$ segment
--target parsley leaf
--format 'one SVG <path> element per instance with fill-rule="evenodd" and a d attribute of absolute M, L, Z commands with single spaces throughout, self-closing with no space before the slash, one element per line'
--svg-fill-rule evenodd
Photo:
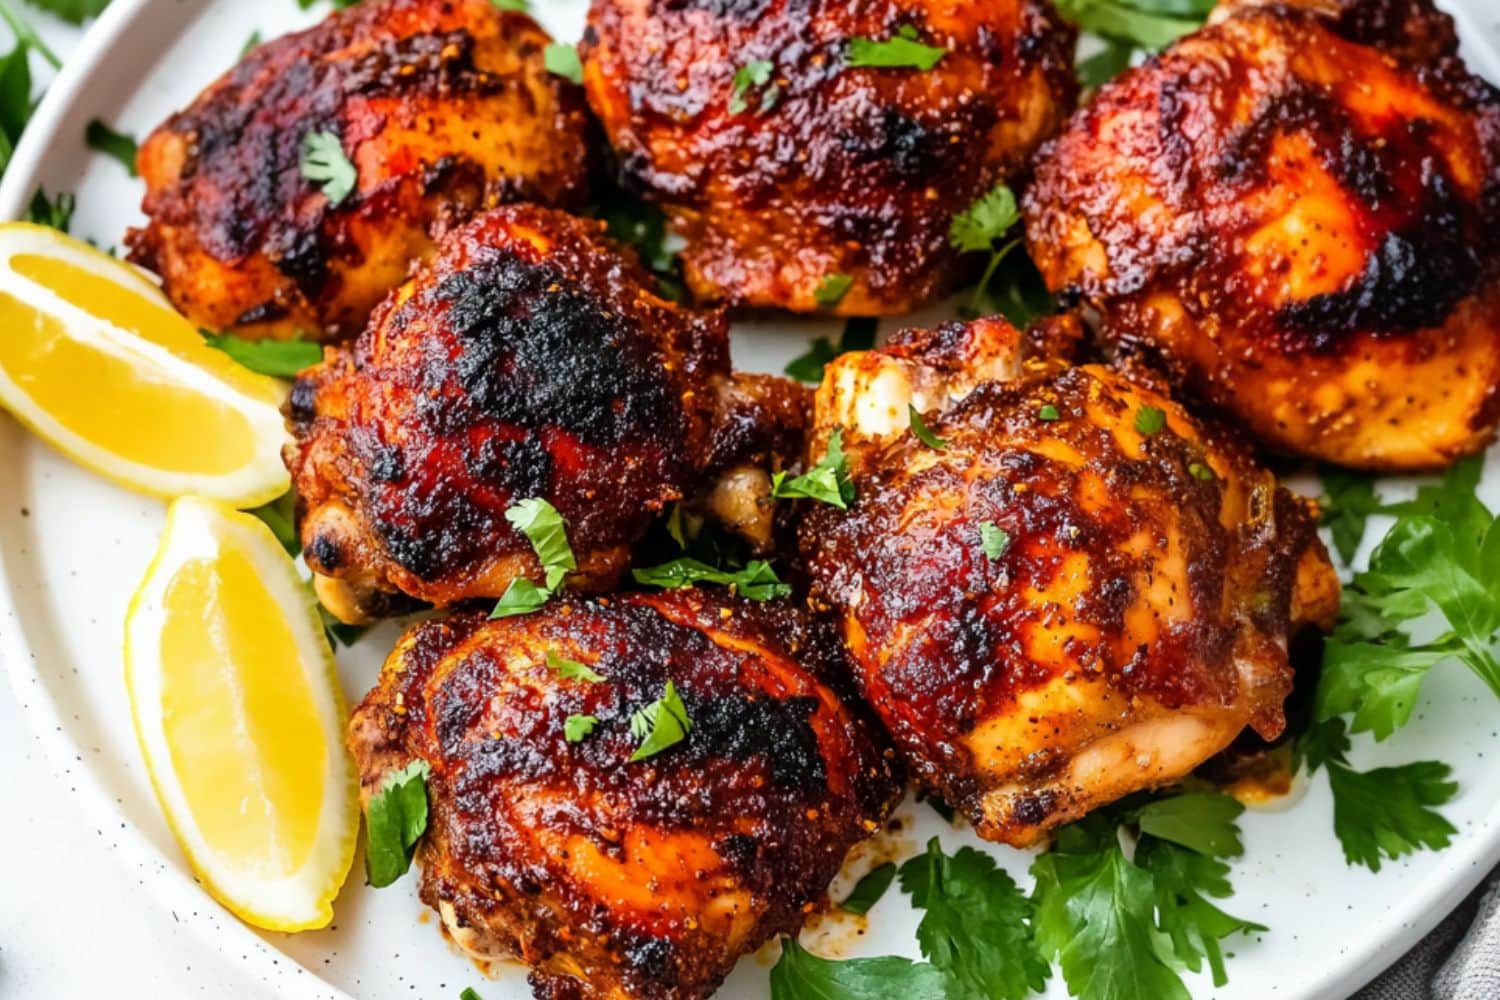
<path fill-rule="evenodd" d="M 482 1000 L 479 994 L 472 987 L 466 987 L 460 992 L 459 1000 Z M 498 4 L 503 0 L 494 0 Z"/>
<path fill-rule="evenodd" d="M 73 25 L 80 25 L 86 20 L 100 15 L 111 0 L 29 0 L 32 5 L 56 16 Z"/>
<path fill-rule="evenodd" d="M 792 937 L 783 940 L 782 955 L 770 973 L 771 1000 L 883 1000 L 895 996 L 905 1000 L 948 1000 L 949 977 L 933 966 L 898 957 L 861 958 L 839 961 L 823 959 L 808 952 Z"/>
<path fill-rule="evenodd" d="M 1381 504 L 1376 494 L 1374 479 L 1368 475 L 1327 466 L 1319 470 L 1323 491 L 1321 500 L 1321 524 L 1329 528 L 1335 548 L 1345 565 L 1351 564 L 1364 535 L 1368 516 L 1381 510 Z"/>
<path fill-rule="evenodd" d="M 26 214 L 26 220 L 37 224 L 49 226 L 64 233 L 68 233 L 77 201 L 72 193 L 59 192 L 54 199 L 48 199 L 44 188 L 39 188 L 34 194 Z"/>
<path fill-rule="evenodd" d="M 556 591 L 568 573 L 577 569 L 576 561 L 567 538 L 564 520 L 555 507 L 543 498 L 524 499 L 506 510 L 505 517 L 514 527 L 528 538 L 545 572 L 546 586 L 549 591 Z"/>
<path fill-rule="evenodd" d="M 296 496 L 294 491 L 290 490 L 279 498 L 247 512 L 256 517 L 266 524 L 288 555 L 294 558 L 301 552 L 300 540 L 295 527 L 295 510 Z"/>
<path fill-rule="evenodd" d="M 947 446 L 946 441 L 939 437 L 928 428 L 921 414 L 913 404 L 909 404 L 909 420 L 911 433 L 924 445 L 935 450 L 945 450 Z"/>
<path fill-rule="evenodd" d="M 976 201 L 966 210 L 955 217 L 950 224 L 949 239 L 952 246 L 961 252 L 987 252 L 992 251 L 994 242 L 1002 238 L 1021 219 L 1015 195 L 1007 185 L 1000 184 Z"/>
<path fill-rule="evenodd" d="M 493 620 L 517 615 L 528 614 L 538 610 L 546 604 L 551 595 L 550 592 L 538 586 L 532 581 L 524 577 L 517 577 L 512 580 L 492 611 L 489 617 Z"/>
<path fill-rule="evenodd" d="M 596 716 L 588 714 L 571 714 L 565 718 L 564 727 L 564 734 L 567 742 L 580 742 L 590 734 L 600 721 Z"/>
<path fill-rule="evenodd" d="M 931 70 L 948 52 L 947 48 L 930 46 L 921 43 L 916 29 L 910 25 L 903 25 L 893 37 L 884 41 L 863 37 L 851 38 L 846 62 L 848 66 L 858 68 L 913 68 L 925 71 Z"/>
<path fill-rule="evenodd" d="M 776 498 L 803 498 L 816 500 L 846 510 L 856 497 L 856 491 L 850 475 L 846 456 L 842 447 L 842 429 L 836 427 L 829 437 L 825 456 L 805 474 L 789 479 L 784 471 L 775 473 L 772 478 L 772 496 Z"/>
<path fill-rule="evenodd" d="M 1094 88 L 1115 77 L 1129 67 L 1136 48 L 1130 43 L 1112 39 L 1104 39 L 1104 49 L 1080 61 L 1077 66 L 1077 74 L 1080 84 L 1086 88 Z"/>
<path fill-rule="evenodd" d="M 837 346 L 826 337 L 818 337 L 812 342 L 808 351 L 794 359 L 785 366 L 785 374 L 800 381 L 811 383 L 821 383 L 826 364 L 846 352 L 868 350 L 874 347 L 878 325 L 873 318 L 857 317 L 848 320 Z"/>
<path fill-rule="evenodd" d="M 1214 481 L 1217 477 L 1211 467 L 1204 463 L 1195 461 L 1189 464 L 1188 471 L 1195 478 L 1201 481 L 1209 482 Z"/>
<path fill-rule="evenodd" d="M 355 190 L 357 183 L 357 170 L 344 151 L 341 138 L 336 134 L 326 131 L 311 131 L 305 135 L 302 142 L 299 169 L 304 178 L 318 185 L 331 206 L 338 206 Z"/>
<path fill-rule="evenodd" d="M 10 28 L 15 38 L 17 50 L 34 51 L 40 55 L 55 69 L 61 69 L 61 60 L 46 44 L 28 20 L 17 14 L 8 0 L 0 0 L 0 17 Z M 45 7 L 49 0 L 43 0 L 37 5 Z M 51 2 L 67 2 L 67 0 L 51 0 Z"/>
<path fill-rule="evenodd" d="M 581 61 L 575 46 L 571 44 L 554 42 L 547 45 L 544 51 L 544 64 L 547 71 L 564 78 L 575 84 L 581 84 L 583 74 Z"/>
<path fill-rule="evenodd" d="M 498 10 L 521 13 L 531 13 L 531 5 L 529 0 L 491 0 L 492 3 Z"/>
<path fill-rule="evenodd" d="M 1050 970 L 1033 941 L 1031 904 L 1008 874 L 997 866 L 988 854 L 963 846 L 952 857 L 945 855 L 934 837 L 923 854 L 906 862 L 900 868 L 901 887 L 924 913 L 916 931 L 920 950 L 935 968 L 948 974 L 952 982 L 948 995 L 956 1000 L 1018 1000 L 1045 987 Z"/>
<path fill-rule="evenodd" d="M 1201 26 L 1216 0 L 1058 0 L 1056 7 L 1061 15 L 1085 30 L 1113 41 L 1127 43 L 1152 51 L 1162 48 Z"/>
<path fill-rule="evenodd" d="M 986 556 L 992 561 L 998 561 L 1004 554 L 1010 545 L 1010 537 L 1008 533 L 993 522 L 985 521 L 980 524 L 981 545 Z"/>
<path fill-rule="evenodd" d="M 730 587 L 739 595 L 751 600 L 764 601 L 787 596 L 791 591 L 790 586 L 781 582 L 768 562 L 761 560 L 752 560 L 741 569 L 732 571 L 722 570 L 692 557 L 682 557 L 657 566 L 633 569 L 633 579 L 644 585 L 672 589 L 687 587 L 700 582 L 714 583 Z"/>
<path fill-rule="evenodd" d="M 1141 832 L 1174 843 L 1210 857 L 1230 857 L 1239 855 L 1243 850 L 1235 820 L 1244 812 L 1244 806 L 1231 796 L 1214 793 L 1185 793 L 1151 801 L 1134 812 L 1133 817 Z"/>
<path fill-rule="evenodd" d="M 885 893 L 895 878 L 898 869 L 894 862 L 887 862 L 873 869 L 863 876 L 849 894 L 839 905 L 843 910 L 862 915 L 866 914 Z"/>
<path fill-rule="evenodd" d="M 663 695 L 657 700 L 634 712 L 630 720 L 631 733 L 640 742 L 629 761 L 637 762 L 655 755 L 675 745 L 686 738 L 692 727 L 688 712 L 671 680 L 666 682 Z"/>
<path fill-rule="evenodd" d="M 739 114 L 748 109 L 747 95 L 754 89 L 764 87 L 770 82 L 775 64 L 766 60 L 752 60 L 736 70 L 732 81 L 733 91 L 728 106 L 730 114 Z M 777 96 L 774 87 L 764 93 L 760 109 L 764 111 L 773 106 Z"/>
<path fill-rule="evenodd" d="M 1136 430 L 1143 435 L 1153 435 L 1158 433 L 1166 427 L 1166 414 L 1161 408 L 1147 405 L 1140 408 L 1135 415 L 1134 425 Z"/>
<path fill-rule="evenodd" d="M 592 683 L 603 683 L 606 679 L 586 664 L 562 657 L 553 650 L 548 650 L 546 654 L 546 664 L 559 678 L 569 680 L 580 680 Z"/>
<path fill-rule="evenodd" d="M 853 283 L 853 277 L 847 274 L 833 273 L 824 276 L 815 290 L 814 295 L 815 300 L 820 307 L 833 307 L 838 305 L 846 295 Z"/>
<path fill-rule="evenodd" d="M 136 164 L 137 148 L 136 140 L 129 135 L 117 132 L 96 117 L 88 123 L 85 130 L 86 144 L 95 151 L 111 157 L 121 164 L 131 177 L 138 177 Z"/>
<path fill-rule="evenodd" d="M 431 769 L 425 760 L 415 760 L 401 770 L 388 774 L 365 808 L 367 841 L 366 866 L 369 884 L 377 888 L 390 885 L 409 869 L 416 844 L 427 828 L 428 806 L 426 781 Z"/>
<path fill-rule="evenodd" d="M 1221 987 L 1228 982 L 1220 940 L 1233 934 L 1268 931 L 1264 926 L 1229 915 L 1213 904 L 1209 898 L 1223 899 L 1232 895 L 1228 866 L 1216 858 L 1153 836 L 1143 836 L 1137 847 L 1134 863 L 1150 873 L 1155 888 L 1158 926 L 1171 940 L 1173 953 L 1182 965 L 1194 972 L 1199 972 L 1205 959 L 1211 971 L 1214 985 Z M 1238 834 L 1235 830 L 1234 843 L 1238 854 Z"/>
<path fill-rule="evenodd" d="M 227 354 L 245 368 L 260 374 L 285 378 L 293 377 L 303 370 L 320 362 L 324 356 L 321 344 L 300 339 L 276 340 L 268 339 L 248 340 L 232 334 L 216 334 L 204 331 L 203 335 L 209 345 Z"/>
<path fill-rule="evenodd" d="M 1447 803 L 1457 791 L 1449 766 L 1430 760 L 1360 772 L 1349 765 L 1346 757 L 1350 745 L 1342 718 L 1316 723 L 1296 741 L 1297 758 L 1306 763 L 1310 775 L 1321 767 L 1327 771 L 1334 800 L 1334 828 L 1348 864 L 1361 864 L 1378 873 L 1383 859 L 1395 859 L 1422 848 L 1437 850 L 1447 847 L 1456 830 L 1434 807 Z"/>
<path fill-rule="evenodd" d="M 1060 411 L 1054 404 L 1043 404 L 1038 411 L 1038 418 L 1045 422 L 1054 422 L 1061 419 Z"/>

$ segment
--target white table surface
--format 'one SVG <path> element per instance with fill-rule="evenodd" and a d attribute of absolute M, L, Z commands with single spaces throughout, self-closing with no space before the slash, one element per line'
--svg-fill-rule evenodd
<path fill-rule="evenodd" d="M 113 853 L 112 831 L 89 827 L 69 799 L 73 792 L 67 774 L 54 774 L 4 678 L 0 678 L 0 893 L 0 1000 L 69 1000 L 98 997 L 113 1000 L 170 1000 L 203 996 L 249 1000 L 270 1000 L 277 995 L 233 962 L 196 945 L 196 936 L 141 889 L 140 877 Z M 65 59 L 78 34 L 27 9 L 54 50 Z M 1484 12 L 1485 27 L 1500 38 L 1500 4 L 1493 0 L 1439 0 L 1439 5 Z"/>

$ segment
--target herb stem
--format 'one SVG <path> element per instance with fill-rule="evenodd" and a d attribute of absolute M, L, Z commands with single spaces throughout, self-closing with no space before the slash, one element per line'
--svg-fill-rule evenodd
<path fill-rule="evenodd" d="M 1000 264 L 1012 249 L 1018 245 L 1020 239 L 1013 239 L 991 253 L 991 257 L 981 278 L 974 290 L 970 301 L 967 306 L 969 313 L 976 316 L 980 314 L 986 290 Z"/>
<path fill-rule="evenodd" d="M 62 64 L 60 59 L 46 44 L 37 33 L 32 25 L 16 13 L 8 0 L 0 0 L 0 16 L 11 29 L 16 38 L 17 44 L 31 48 L 41 54 L 54 69 L 60 69 Z"/>

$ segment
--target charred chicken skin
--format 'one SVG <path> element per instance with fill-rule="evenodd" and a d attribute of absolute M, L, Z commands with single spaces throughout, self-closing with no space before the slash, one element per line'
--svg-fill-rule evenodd
<path fill-rule="evenodd" d="M 1246 725 L 1271 738 L 1284 728 L 1283 701 L 1291 687 L 1287 635 L 1302 622 L 1328 623 L 1337 608 L 1339 584 L 1315 531 L 1314 512 L 1231 445 L 1210 433 L 1144 376 L 1047 359 L 1024 360 L 1019 333 L 999 319 L 900 334 L 886 349 L 845 355 L 829 365 L 817 397 L 816 424 L 823 440 L 838 424 L 858 495 L 847 513 L 820 504 L 801 523 L 800 548 L 813 582 L 812 605 L 838 615 L 859 685 L 923 785 L 966 814 L 984 838 L 1019 845 L 1132 791 L 1170 784 L 1228 745 Z M 908 431 L 908 406 L 915 406 L 944 447 L 935 450 Z"/>
<path fill-rule="evenodd" d="M 687 310 L 656 296 L 653 282 L 628 251 L 602 236 L 602 224 L 531 206 L 510 206 L 488 212 L 444 238 L 434 259 L 379 307 L 366 331 L 351 348 L 333 348 L 295 383 L 287 407 L 294 438 L 285 455 L 299 499 L 304 554 L 326 606 L 348 622 L 368 621 L 400 606 L 399 594 L 441 606 L 470 598 L 498 598 L 516 577 L 545 581 L 530 542 L 504 515 L 523 499 L 544 498 L 562 514 L 577 563 L 570 589 L 608 590 L 627 566 L 631 546 L 669 502 L 693 496 L 714 472 L 733 479 L 733 487 L 716 501 L 752 522 L 760 509 L 770 512 L 768 476 L 739 469 L 801 444 L 805 391 L 784 379 L 730 375 L 726 324 L 719 313 Z M 743 533 L 769 540 L 768 526 L 740 524 Z"/>
<path fill-rule="evenodd" d="M 1029 247 L 1050 286 L 1098 310 L 1103 339 L 1123 349 L 1145 351 L 1167 368 L 1185 391 L 1207 399 L 1277 450 L 1371 470 L 1436 468 L 1484 447 L 1500 418 L 1500 92 L 1464 70 L 1450 20 L 1424 0 L 1304 0 L 1300 3 L 1245 2 L 1222 7 L 1212 24 L 1105 86 L 1041 154 L 1024 202 Z"/>
<path fill-rule="evenodd" d="M 876 830 L 900 793 L 877 730 L 854 716 L 819 676 L 837 642 L 816 635 L 791 608 L 745 603 L 691 589 L 593 600 L 563 599 L 532 615 L 489 621 L 475 612 L 423 624 L 405 634 L 348 729 L 366 800 L 390 773 L 418 760 L 428 763 L 429 828 L 418 848 L 422 899 L 437 909 L 454 941 L 481 958 L 516 956 L 534 967 L 530 979 L 537 997 L 673 1000 L 708 996 L 741 956 L 779 933 L 795 933 L 823 895 L 850 847 Z M 640 759 L 631 717 L 661 697 L 670 681 L 689 727 L 685 740 Z M 552 663 L 583 664 L 601 680 L 562 676 Z M 596 719 L 586 736 L 567 739 L 569 716 Z"/>
<path fill-rule="evenodd" d="M 572 206 L 585 199 L 590 147 L 586 106 L 580 89 L 544 68 L 543 50 L 551 39 L 527 14 L 501 10 L 488 0 L 372 0 L 331 15 L 316 27 L 260 45 L 188 107 L 158 128 L 141 147 L 138 162 L 147 190 L 143 206 L 150 222 L 128 236 L 132 260 L 160 274 L 177 309 L 204 327 L 255 336 L 338 338 L 358 333 L 375 304 L 406 276 L 410 263 L 430 254 L 435 234 L 488 206 L 516 200 Z M 314 158 L 346 161 L 354 172 L 353 188 L 342 198 L 309 166 L 309 143 L 323 145 Z"/>
<path fill-rule="evenodd" d="M 661 203 L 687 246 L 682 256 L 688 284 L 697 298 L 742 305 L 869 315 L 904 312 L 932 298 L 950 285 L 956 261 L 947 240 L 952 217 L 1019 170 L 1040 141 L 1056 129 L 1077 98 L 1072 63 L 1075 33 L 1058 19 L 1047 0 L 754 0 L 738 4 L 697 0 L 594 0 L 581 49 L 588 98 L 615 149 L 627 184 Z M 868 46 L 891 43 L 929 47 L 931 64 L 866 65 Z M 850 282 L 839 297 L 825 281 Z"/>

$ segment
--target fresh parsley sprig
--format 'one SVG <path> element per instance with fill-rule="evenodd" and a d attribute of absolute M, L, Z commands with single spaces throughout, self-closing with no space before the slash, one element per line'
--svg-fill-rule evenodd
<path fill-rule="evenodd" d="M 1014 194 L 1007 185 L 999 184 L 952 219 L 949 230 L 949 244 L 960 253 L 988 253 L 989 260 L 967 303 L 960 310 L 966 317 L 979 316 L 986 297 L 1001 266 L 1020 243 L 1020 237 L 1007 238 L 1020 219 L 1020 211 Z M 1007 271 L 1003 300 L 996 304 L 1015 325 L 1024 326 L 1033 316 L 1050 311 L 1050 298 L 1043 287 L 1040 297 L 1033 291 L 1026 269 L 1034 271 L 1023 253 L 1017 267 Z"/>
<path fill-rule="evenodd" d="M 653 756 L 685 740 L 693 726 L 686 707 L 672 681 L 667 680 L 662 697 L 633 712 L 630 721 L 631 734 L 639 741 L 637 749 L 630 758 L 630 762 L 637 762 Z"/>
<path fill-rule="evenodd" d="M 1058 0 L 1056 6 L 1060 14 L 1084 30 L 1116 43 L 1122 43 L 1150 51 L 1156 51 L 1200 27 L 1217 0 Z"/>
<path fill-rule="evenodd" d="M 366 806 L 366 867 L 369 884 L 377 888 L 392 884 L 409 869 L 417 842 L 425 832 L 428 820 L 427 778 L 431 768 L 424 760 L 414 760 L 407 767 L 387 775 Z"/>
<path fill-rule="evenodd" d="M 527 577 L 516 577 L 510 583 L 489 616 L 493 619 L 534 612 L 542 607 L 560 588 L 568 573 L 577 569 L 576 560 L 568 541 L 564 519 L 552 504 L 541 498 L 524 499 L 506 510 L 505 518 L 528 539 L 543 569 L 545 586 L 539 586 Z"/>
<path fill-rule="evenodd" d="M 219 334 L 203 331 L 203 336 L 209 345 L 227 354 L 242 366 L 260 374 L 283 378 L 294 378 L 299 372 L 320 362 L 324 356 L 321 344 L 296 337 L 283 340 L 248 340 L 233 334 Z"/>
<path fill-rule="evenodd" d="M 116 131 L 100 119 L 95 118 L 88 123 L 85 130 L 85 141 L 89 148 L 115 159 L 127 172 L 132 178 L 137 176 L 136 160 L 138 149 L 137 142 L 132 136 Z"/>
<path fill-rule="evenodd" d="M 835 428 L 830 435 L 824 457 L 805 474 L 790 478 L 785 471 L 776 472 L 772 478 L 772 496 L 781 499 L 802 498 L 815 500 L 846 510 L 856 498 L 856 490 L 850 475 L 847 458 L 842 448 L 842 428 Z"/>
<path fill-rule="evenodd" d="M 750 600 L 765 601 L 787 596 L 791 591 L 790 586 L 781 582 L 771 565 L 763 560 L 752 560 L 736 571 L 721 569 L 694 558 L 685 556 L 656 566 L 633 569 L 633 578 L 640 584 L 668 589 L 678 589 L 700 583 L 714 583 L 732 588 L 735 593 Z"/>
<path fill-rule="evenodd" d="M 315 130 L 304 135 L 300 152 L 299 169 L 302 176 L 317 185 L 332 206 L 338 206 L 354 192 L 358 178 L 357 169 L 345 152 L 339 135 L 331 131 Z"/>
<path fill-rule="evenodd" d="M 888 39 L 880 40 L 864 37 L 851 38 L 845 61 L 847 66 L 859 68 L 913 68 L 923 71 L 931 70 L 949 53 L 946 48 L 926 45 L 921 42 L 916 28 L 909 24 L 900 27 L 895 35 Z"/>
<path fill-rule="evenodd" d="M 841 909 L 855 914 L 864 915 L 881 899 L 896 877 L 897 867 L 894 862 L 887 862 L 874 868 L 863 876 L 851 891 L 839 905 Z"/>

